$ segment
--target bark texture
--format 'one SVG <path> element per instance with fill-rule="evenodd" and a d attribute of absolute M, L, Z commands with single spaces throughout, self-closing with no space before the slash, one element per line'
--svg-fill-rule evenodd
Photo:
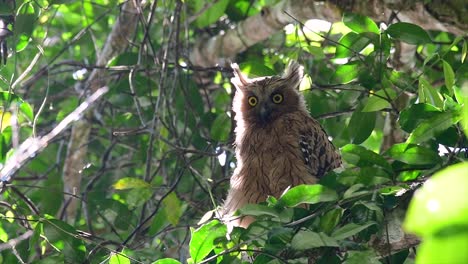
<path fill-rule="evenodd" d="M 84 169 L 86 162 L 87 146 L 91 129 L 91 125 L 88 121 L 92 113 L 88 113 L 87 117 L 77 122 L 72 128 L 71 135 L 64 164 L 63 174 L 64 190 L 65 194 L 79 194 L 82 176 L 82 170 Z M 125 51 L 129 44 L 129 39 L 135 32 L 140 12 L 140 1 L 127 1 L 121 8 L 121 13 L 105 43 L 103 49 L 98 53 L 96 66 L 104 66 L 112 59 L 119 54 Z M 110 78 L 107 78 L 108 70 L 100 68 L 95 68 L 91 73 L 85 85 L 85 93 L 93 93 L 99 88 L 106 85 Z M 66 195 L 65 198 L 64 208 L 68 221 L 73 222 L 76 218 L 79 201 L 74 195 Z"/>
<path fill-rule="evenodd" d="M 460 13 L 467 10 L 467 4 L 462 1 L 455 1 L 441 9 L 441 1 L 432 1 L 428 3 L 400 0 L 382 0 L 360 1 L 349 0 L 339 1 L 329 1 L 309 0 L 301 1 L 283 0 L 274 6 L 265 8 L 258 14 L 240 22 L 236 27 L 216 36 L 209 38 L 202 38 L 197 41 L 190 56 L 191 63 L 196 66 L 209 67 L 216 65 L 226 65 L 227 60 L 231 59 L 236 55 L 249 47 L 266 39 L 289 23 L 293 23 L 294 19 L 304 22 L 310 19 L 319 19 L 334 22 L 340 21 L 344 12 L 352 12 L 362 14 L 370 17 L 376 21 L 389 22 L 394 16 L 398 21 L 413 23 L 418 25 L 427 30 L 438 30 L 445 31 L 460 35 L 466 34 L 468 27 L 464 17 Z"/>

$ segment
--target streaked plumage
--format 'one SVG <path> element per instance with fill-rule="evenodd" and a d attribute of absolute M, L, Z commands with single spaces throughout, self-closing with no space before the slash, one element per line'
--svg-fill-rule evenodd
<path fill-rule="evenodd" d="M 237 166 L 231 178 L 231 187 L 224 205 L 224 212 L 226 216 L 231 216 L 236 210 L 249 203 L 258 203 L 264 201 L 268 195 L 278 197 L 289 187 L 304 184 L 313 184 L 328 171 L 340 166 L 342 160 L 319 123 L 308 114 L 303 95 L 297 90 L 303 76 L 302 67 L 296 63 L 292 63 L 282 77 L 276 76 L 249 79 L 243 76 L 236 64 L 233 64 L 234 76 L 231 80 L 237 90 L 233 102 L 233 109 L 236 121 L 236 137 L 235 144 L 236 150 Z M 245 218 L 232 224 L 247 227 L 254 219 Z"/>

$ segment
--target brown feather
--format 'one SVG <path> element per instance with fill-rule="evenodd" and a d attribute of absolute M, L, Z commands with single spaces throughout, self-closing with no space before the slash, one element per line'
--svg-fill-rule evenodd
<path fill-rule="evenodd" d="M 250 79 L 242 75 L 238 67 L 234 69 L 235 75 L 231 82 L 238 88 L 233 101 L 233 109 L 236 114 L 236 150 L 237 166 L 231 178 L 231 186 L 224 205 L 224 211 L 227 218 L 231 217 L 236 210 L 247 204 L 263 202 L 270 195 L 278 198 L 287 188 L 302 184 L 313 184 L 328 171 L 339 166 L 342 161 L 319 123 L 308 114 L 303 96 L 297 89 L 302 78 L 302 67 L 292 62 L 282 77 L 275 76 Z M 238 220 L 232 224 L 245 227 L 252 222 L 252 217 Z M 283 99 L 281 103 L 274 103 L 272 98 L 276 94 L 281 94 Z M 258 102 L 254 107 L 247 102 L 250 96 L 255 96 Z M 308 151 L 304 153 L 304 145 Z"/>

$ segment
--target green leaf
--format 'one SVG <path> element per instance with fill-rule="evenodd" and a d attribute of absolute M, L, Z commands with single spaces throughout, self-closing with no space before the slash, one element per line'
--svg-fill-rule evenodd
<path fill-rule="evenodd" d="M 201 28 L 206 27 L 212 24 L 218 20 L 224 13 L 228 4 L 229 4 L 229 0 L 220 0 L 215 2 L 211 2 L 202 0 L 197 0 L 192 3 L 195 5 L 195 13 L 203 10 L 203 13 L 196 19 L 195 23 L 197 27 Z"/>
<path fill-rule="evenodd" d="M 386 31 L 392 38 L 397 39 L 410 44 L 420 44 L 431 43 L 431 39 L 427 32 L 420 27 L 414 24 L 404 22 L 401 22 L 390 25 Z"/>
<path fill-rule="evenodd" d="M 118 253 L 111 253 L 111 255 L 109 259 L 109 264 L 130 264 L 131 262 L 129 258 L 122 252 Z"/>
<path fill-rule="evenodd" d="M 422 122 L 416 127 L 407 140 L 407 143 L 412 143 L 417 144 L 428 140 L 434 137 L 439 133 L 447 129 L 458 122 L 460 118 L 460 116 L 451 112 L 445 112 L 436 115 L 429 119 Z"/>
<path fill-rule="evenodd" d="M 380 260 L 379 262 L 379 257 L 377 256 L 376 255 L 374 251 L 369 250 L 367 251 L 348 251 L 347 254 L 347 258 L 341 263 L 346 264 L 364 264 L 362 263 L 369 264 L 381 264 Z"/>
<path fill-rule="evenodd" d="M 396 144 L 386 151 L 386 154 L 392 158 L 408 164 L 417 165 L 432 165 L 437 164 L 441 162 L 441 158 L 439 157 L 438 153 L 430 149 L 420 146 L 413 144 L 403 143 L 399 143 L 401 144 Z"/>
<path fill-rule="evenodd" d="M 55 219 L 44 219 L 42 220 L 44 232 L 44 236 L 50 244 L 54 246 L 55 249 L 63 254 L 66 263 L 83 263 L 85 259 L 85 255 L 86 249 L 83 241 L 77 238 L 78 234 L 75 228 L 68 224 L 62 221 Z"/>
<path fill-rule="evenodd" d="M 127 178 L 122 178 L 113 184 L 114 189 L 119 190 L 132 189 L 149 188 L 150 186 L 150 184 L 145 181 L 141 179 L 136 178 L 126 177 Z"/>
<path fill-rule="evenodd" d="M 450 236 L 437 237 L 425 237 L 420 245 L 417 250 L 416 261 L 415 263 L 465 263 L 468 258 L 468 250 L 466 250 L 468 247 L 468 232 L 460 232 Z"/>
<path fill-rule="evenodd" d="M 432 86 L 423 76 L 420 76 L 419 79 L 418 91 L 419 101 L 421 103 L 428 103 L 433 105 L 439 108 L 443 108 L 443 99 L 439 92 L 434 88 Z"/>
<path fill-rule="evenodd" d="M 136 52 L 124 52 L 115 57 L 111 60 L 108 62 L 107 66 L 111 67 L 114 66 L 120 66 L 124 65 L 129 66 L 134 65 L 139 63 L 139 54 Z"/>
<path fill-rule="evenodd" d="M 445 82 L 445 84 L 450 96 L 453 96 L 454 92 L 453 88 L 455 81 L 455 74 L 450 64 L 444 60 L 443 61 L 443 67 Z"/>
<path fill-rule="evenodd" d="M 211 134 L 212 139 L 219 141 L 225 141 L 229 138 L 229 134 L 231 130 L 231 121 L 229 117 L 225 114 L 221 114 L 217 115 L 216 119 L 213 121 L 210 132 Z"/>
<path fill-rule="evenodd" d="M 375 126 L 376 118 L 376 112 L 363 112 L 357 109 L 352 115 L 348 125 L 348 132 L 350 139 L 353 144 L 360 144 L 366 140 L 371 134 Z"/>
<path fill-rule="evenodd" d="M 349 237 L 353 236 L 364 230 L 370 226 L 377 224 L 374 222 L 370 222 L 363 225 L 360 225 L 353 223 L 348 224 L 336 230 L 332 233 L 331 237 L 337 240 L 342 240 Z"/>
<path fill-rule="evenodd" d="M 312 55 L 313 55 L 314 59 L 319 60 L 323 59 L 326 57 L 324 51 L 322 47 L 320 47 L 309 45 L 310 46 L 306 46 L 302 47 L 303 49 Z"/>
<path fill-rule="evenodd" d="M 33 109 L 30 104 L 24 101 L 20 104 L 19 108 L 21 112 L 22 113 L 27 117 L 29 121 L 33 121 L 34 117 L 33 113 Z"/>
<path fill-rule="evenodd" d="M 189 248 L 190 254 L 194 262 L 197 263 L 204 259 L 212 250 L 216 247 L 215 240 L 222 237 L 225 238 L 226 236 L 227 230 L 226 226 L 222 224 L 217 220 L 214 220 L 202 226 L 196 230 L 192 232 L 191 240 L 189 244 Z"/>
<path fill-rule="evenodd" d="M 332 77 L 332 82 L 334 82 L 344 84 L 348 83 L 356 79 L 359 75 L 361 64 L 361 62 L 357 61 L 353 61 L 351 62 L 337 66 L 336 70 L 333 76 Z"/>
<path fill-rule="evenodd" d="M 278 204 L 283 205 L 289 207 L 294 207 L 300 204 L 315 204 L 321 202 L 336 201 L 338 198 L 336 192 L 323 186 L 318 184 L 312 185 L 302 185 L 296 186 L 290 189 L 279 198 Z"/>
<path fill-rule="evenodd" d="M 34 14 L 17 14 L 15 18 L 15 34 L 23 34 L 29 37 L 30 37 L 34 29 L 35 23 L 37 19 L 36 15 Z"/>
<path fill-rule="evenodd" d="M 259 204 L 248 204 L 239 209 L 239 210 L 242 215 L 259 216 L 266 216 L 264 215 L 275 217 L 279 217 L 280 213 L 274 208 Z"/>
<path fill-rule="evenodd" d="M 468 192 L 468 162 L 452 165 L 434 174 L 413 197 L 410 203 L 404 223 L 404 228 L 408 231 L 424 237 L 431 236 L 450 227 L 464 227 L 468 228 L 468 200 L 466 196 Z"/>
<path fill-rule="evenodd" d="M 362 112 L 369 112 L 382 110 L 382 109 L 390 107 L 390 102 L 394 100 L 397 96 L 397 94 L 395 90 L 391 89 L 386 89 L 384 90 L 380 90 L 376 92 L 368 98 L 367 102 L 362 110 Z"/>
<path fill-rule="evenodd" d="M 149 230 L 148 233 L 151 236 L 155 236 L 164 226 L 167 222 L 166 209 L 164 208 L 160 209 L 154 217 L 153 219 Z"/>
<path fill-rule="evenodd" d="M 247 0 L 238 0 L 236 1 L 230 1 L 230 2 L 226 11 L 226 15 L 228 15 L 229 19 L 236 22 L 246 19 L 246 17 L 249 17 L 254 15 L 260 11 L 259 9 L 262 5 L 256 5 L 256 3 L 254 4 Z"/>
<path fill-rule="evenodd" d="M 463 129 L 466 136 L 468 137 L 468 81 L 464 81 L 462 85 L 462 88 L 460 93 L 462 94 L 463 101 L 465 102 L 461 110 L 461 125 Z"/>
<path fill-rule="evenodd" d="M 343 159 L 349 164 L 353 164 L 359 167 L 364 167 L 376 165 L 381 167 L 389 171 L 392 171 L 390 164 L 380 155 L 361 146 L 356 145 L 352 144 L 348 144 L 343 147 L 341 151 Z"/>
<path fill-rule="evenodd" d="M 381 34 L 377 25 L 373 20 L 366 16 L 358 14 L 350 13 L 345 13 L 343 17 L 343 23 L 348 27 L 354 31 L 358 33 L 360 33 L 371 32 L 377 34 Z"/>
<path fill-rule="evenodd" d="M 364 189 L 365 190 L 360 190 L 366 187 L 362 184 L 359 183 L 352 186 L 345 191 L 343 195 L 343 199 L 348 199 L 354 197 L 363 195 L 371 193 L 369 192 L 371 191 Z"/>
<path fill-rule="evenodd" d="M 366 186 L 380 185 L 387 182 L 391 180 L 391 178 L 388 172 L 378 167 L 362 167 L 358 170 L 355 168 L 349 168 L 345 170 L 340 173 L 338 178 L 338 182 L 344 185 L 349 186 L 356 184 L 362 184 Z"/>
<path fill-rule="evenodd" d="M 265 76 L 276 75 L 276 72 L 264 64 L 257 61 L 248 61 L 240 64 L 239 66 L 243 73 L 244 73 L 249 76 Z"/>
<path fill-rule="evenodd" d="M 127 194 L 125 199 L 127 203 L 127 205 L 133 208 L 141 206 L 145 203 L 150 200 L 153 195 L 153 190 L 150 188 L 133 188 L 135 189 L 130 189 Z"/>
<path fill-rule="evenodd" d="M 163 258 L 165 259 L 160 259 L 152 263 L 153 264 L 182 264 L 179 261 L 171 258 Z"/>
<path fill-rule="evenodd" d="M 399 123 L 402 129 L 407 132 L 412 132 L 419 124 L 428 119 L 440 113 L 440 110 L 433 106 L 429 104 L 420 103 L 418 104 L 414 104 L 407 108 L 403 110 L 400 114 L 399 119 Z"/>
<path fill-rule="evenodd" d="M 323 230 L 326 234 L 330 234 L 333 229 L 334 229 L 339 222 L 344 212 L 344 209 L 340 208 L 335 208 L 327 212 L 321 217 L 320 218 L 320 230 Z"/>
<path fill-rule="evenodd" d="M 334 238 L 330 237 L 323 233 L 318 233 L 308 230 L 300 230 L 293 238 L 291 242 L 291 247 L 296 250 L 304 250 L 316 248 L 321 247 L 339 247 L 338 243 Z"/>
<path fill-rule="evenodd" d="M 461 57 L 461 61 L 463 64 L 467 56 L 468 50 L 468 46 L 467 41 L 465 41 L 463 42 L 462 51 Z"/>
<path fill-rule="evenodd" d="M 370 44 L 371 40 L 361 35 L 354 32 L 349 32 L 341 38 L 338 42 L 341 45 L 337 45 L 335 54 L 335 58 L 347 58 L 355 56 L 356 54 L 363 50 L 366 46 Z"/>
<path fill-rule="evenodd" d="M 177 226 L 179 220 L 183 213 L 184 209 L 182 206 L 181 202 L 178 198 L 175 192 L 171 192 L 163 201 L 164 209 L 167 219 L 173 226 Z"/>

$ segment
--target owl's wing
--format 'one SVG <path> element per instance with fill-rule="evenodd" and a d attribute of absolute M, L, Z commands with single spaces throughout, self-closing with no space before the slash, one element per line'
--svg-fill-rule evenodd
<path fill-rule="evenodd" d="M 303 155 L 304 161 L 309 168 L 310 168 L 311 174 L 319 178 L 323 176 L 328 172 L 341 165 L 341 160 L 340 156 L 336 151 L 332 143 L 330 142 L 326 133 L 318 122 L 312 118 L 308 118 L 304 127 L 300 130 L 299 141 L 300 149 Z"/>

